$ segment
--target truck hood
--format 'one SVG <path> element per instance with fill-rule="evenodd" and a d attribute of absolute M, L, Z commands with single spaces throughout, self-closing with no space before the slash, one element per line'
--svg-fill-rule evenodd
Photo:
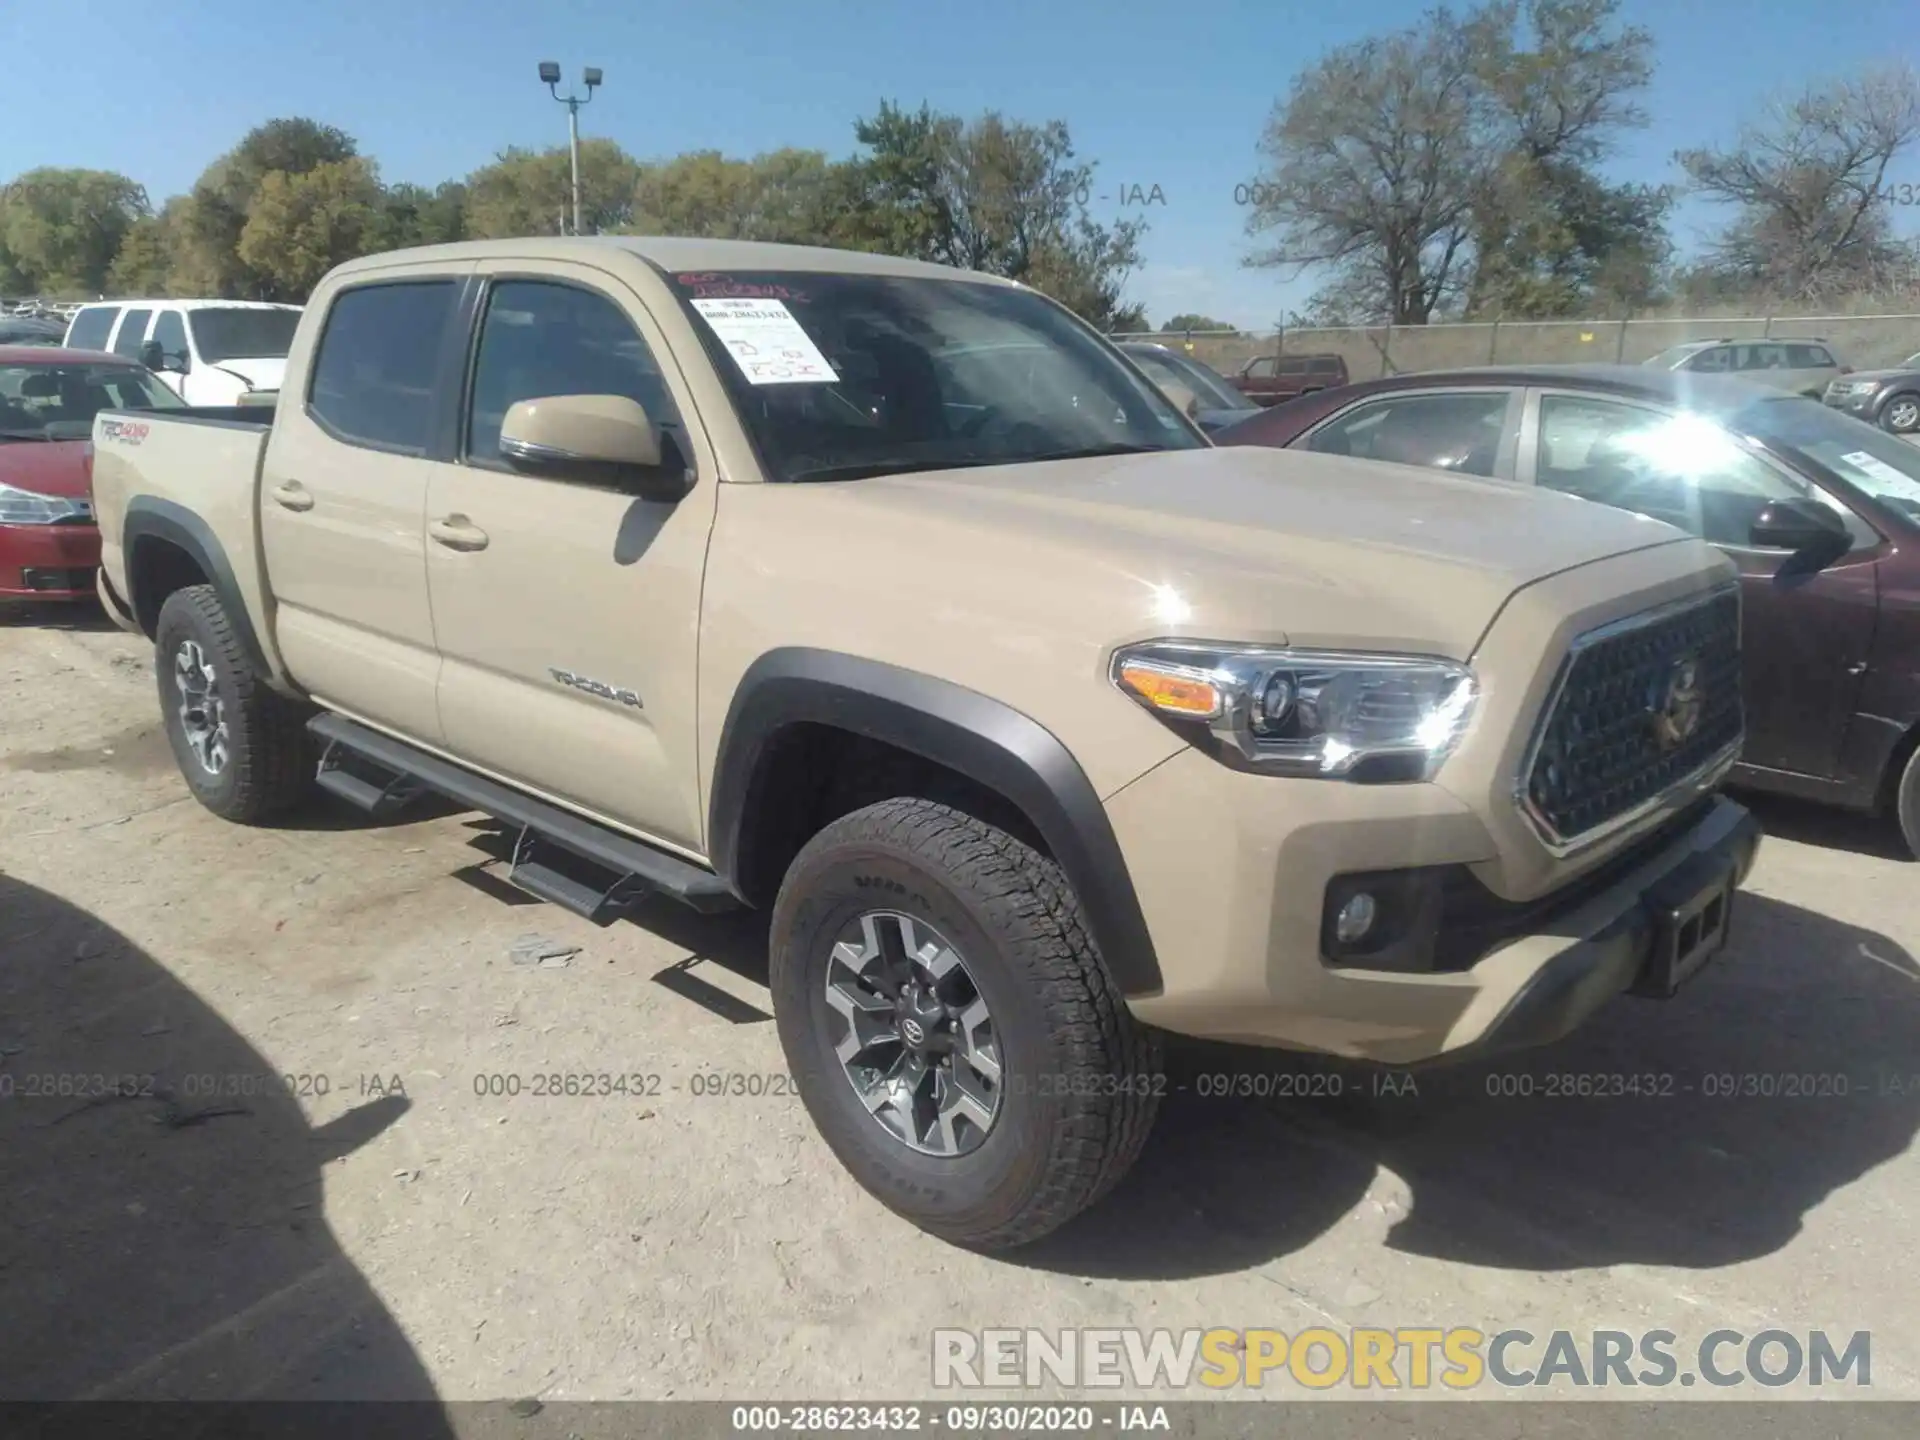
<path fill-rule="evenodd" d="M 206 362 L 215 369 L 226 371 L 241 378 L 254 390 L 277 390 L 281 385 L 286 365 L 285 357 L 243 358 Z"/>
<path fill-rule="evenodd" d="M 1533 582 L 1604 558 L 1653 547 L 1698 542 L 1664 523 L 1549 491 L 1364 460 L 1254 447 L 1234 447 L 936 472 L 844 482 L 832 487 L 862 515 L 847 517 L 854 534 L 940 535 L 939 566 L 968 565 L 977 546 L 978 574 L 1025 575 L 1031 603 L 1045 604 L 1046 587 L 1117 588 L 1133 597 L 1114 618 L 1140 634 L 1409 651 L 1465 659 L 1509 596 Z M 1701 546 L 1703 571 L 1713 554 Z"/>
<path fill-rule="evenodd" d="M 85 465 L 86 441 L 0 440 L 0 484 L 43 495 L 67 498 L 86 498 L 89 493 L 89 479 Z"/>
<path fill-rule="evenodd" d="M 1891 369 L 1857 370 L 1839 378 L 1842 382 L 1871 381 L 1882 382 L 1920 378 L 1920 373 L 1910 369 L 1898 368 Z"/>

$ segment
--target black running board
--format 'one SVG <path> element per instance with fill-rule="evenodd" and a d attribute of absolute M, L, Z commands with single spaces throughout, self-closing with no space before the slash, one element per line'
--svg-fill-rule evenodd
<path fill-rule="evenodd" d="M 371 815 L 389 815 L 422 793 L 434 792 L 518 828 L 509 880 L 524 891 L 603 925 L 649 894 L 661 894 L 706 914 L 740 908 L 740 899 L 716 873 L 333 713 L 323 713 L 309 722 L 309 730 L 325 744 L 316 779 L 321 786 Z"/>

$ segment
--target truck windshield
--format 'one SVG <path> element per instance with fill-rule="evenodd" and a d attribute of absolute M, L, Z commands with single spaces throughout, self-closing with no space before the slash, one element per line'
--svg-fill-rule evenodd
<path fill-rule="evenodd" d="M 821 481 L 1082 456 L 1204 447 L 1207 443 L 1156 389 L 1131 370 L 1085 325 L 1032 291 L 971 281 L 870 274 L 791 272 L 703 272 L 670 276 L 755 445 L 769 480 Z"/>
<path fill-rule="evenodd" d="M 0 441 L 52 441 L 89 439 L 95 415 L 106 409 L 178 409 L 184 403 L 147 371 L 134 367 L 96 364 L 59 365 L 35 364 L 0 366 Z"/>
<path fill-rule="evenodd" d="M 239 359 L 285 358 L 288 354 L 300 317 L 299 310 L 257 309 L 237 307 L 197 308 L 188 312 L 188 321 L 200 359 L 210 363 Z"/>

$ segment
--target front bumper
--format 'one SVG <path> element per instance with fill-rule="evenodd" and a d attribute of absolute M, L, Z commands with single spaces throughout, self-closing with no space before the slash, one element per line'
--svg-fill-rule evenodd
<path fill-rule="evenodd" d="M 1882 395 L 1882 387 L 1877 386 L 1872 390 L 1857 392 L 1830 387 L 1822 393 L 1823 404 L 1857 417 L 1871 419 L 1876 412 Z"/>
<path fill-rule="evenodd" d="M 1719 874 L 1738 884 L 1751 866 L 1761 831 L 1746 809 L 1723 797 L 1710 797 L 1540 895 L 1510 903 L 1483 891 L 1479 928 L 1465 956 L 1457 952 L 1463 927 L 1443 917 L 1444 968 L 1368 968 L 1365 960 L 1338 964 L 1326 958 L 1323 929 L 1330 884 L 1357 873 L 1438 868 L 1463 873 L 1495 858 L 1495 843 L 1474 811 L 1440 785 L 1353 785 L 1237 774 L 1198 753 L 1176 757 L 1111 798 L 1107 805 L 1158 955 L 1164 982 L 1161 993 L 1129 1001 L 1136 1016 L 1169 1030 L 1221 1041 L 1298 1048 L 1400 1065 L 1548 1043 L 1570 1032 L 1609 999 L 1649 981 L 1659 908 Z"/>
<path fill-rule="evenodd" d="M 100 535 L 96 526 L 88 523 L 51 525 L 0 525 L 0 598 L 38 600 L 74 600 L 90 598 L 95 594 L 95 574 L 100 562 Z"/>

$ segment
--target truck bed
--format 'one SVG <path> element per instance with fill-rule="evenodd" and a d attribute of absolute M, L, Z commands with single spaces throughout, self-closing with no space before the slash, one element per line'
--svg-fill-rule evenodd
<path fill-rule="evenodd" d="M 189 538 L 203 550 L 211 544 L 223 557 L 240 600 L 255 620 L 266 612 L 257 520 L 258 482 L 274 411 L 261 405 L 153 410 L 107 410 L 96 416 L 93 433 L 92 496 L 102 542 L 102 570 L 114 593 L 135 606 L 136 618 L 148 623 L 128 585 L 129 543 L 179 543 Z"/>

